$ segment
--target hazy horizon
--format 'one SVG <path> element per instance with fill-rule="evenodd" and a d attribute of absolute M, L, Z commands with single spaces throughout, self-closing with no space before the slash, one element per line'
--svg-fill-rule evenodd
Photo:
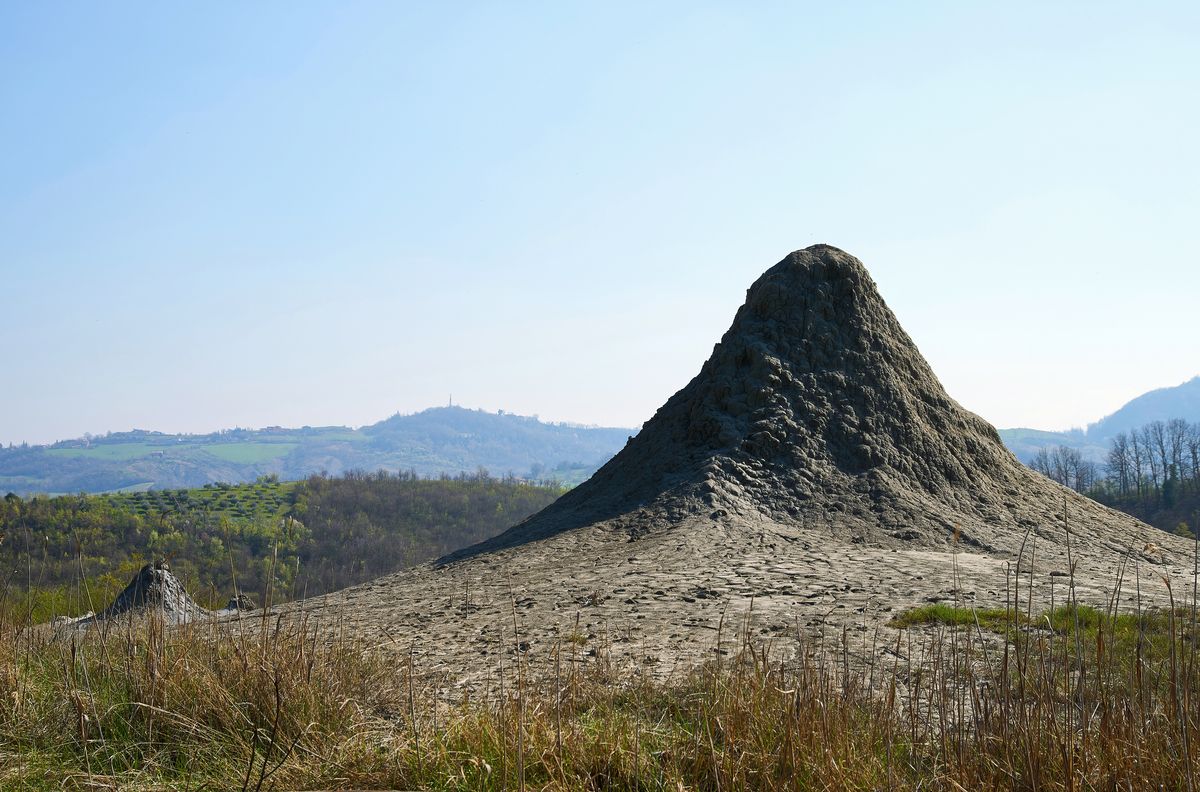
<path fill-rule="evenodd" d="M 71 437 L 60 437 L 44 440 L 0 441 L 0 445 L 27 443 L 31 445 L 47 445 L 63 441 L 82 439 L 85 434 L 95 437 L 101 437 L 108 433 L 116 434 L 133 431 L 144 431 L 159 432 L 166 435 L 208 435 L 224 430 L 240 429 L 253 431 L 274 427 L 295 429 L 305 427 L 344 427 L 358 430 L 397 415 L 407 416 L 433 409 L 450 407 L 536 419 L 544 423 L 562 424 L 584 428 L 640 430 L 642 424 L 652 416 L 648 415 L 643 421 L 628 425 L 602 424 L 579 419 L 552 417 L 536 414 L 525 414 L 503 408 L 490 408 L 449 402 L 445 404 L 431 405 L 413 410 L 393 412 L 363 423 L 305 423 L 288 425 L 272 423 L 256 426 L 224 425 L 203 429 L 177 430 L 170 428 L 139 426 L 90 431 Z M 1085 429 L 1092 424 L 1110 415 L 1126 403 L 1121 403 L 1102 415 L 1082 423 L 1063 427 L 997 426 L 998 429 L 1014 429 L 1021 428 L 1057 432 L 1065 432 Z M 1190 377 L 1179 384 L 1148 388 L 1144 393 L 1185 384 L 1196 377 Z"/>
<path fill-rule="evenodd" d="M 57 442 L 84 439 L 85 434 L 95 438 L 102 438 L 107 434 L 118 434 L 141 431 L 158 433 L 169 436 L 180 435 L 204 436 L 224 431 L 257 431 L 274 428 L 292 429 L 309 428 L 345 428 L 357 430 L 386 420 L 396 416 L 411 416 L 431 410 L 449 407 L 488 413 L 535 419 L 543 423 L 585 428 L 608 429 L 635 429 L 639 427 L 606 425 L 554 418 L 538 415 L 526 415 L 501 408 L 488 409 L 455 403 L 428 406 L 416 410 L 394 412 L 361 424 L 341 423 L 317 424 L 310 423 L 286 425 L 276 423 L 257 426 L 228 425 L 196 430 L 175 430 L 160 427 L 138 426 L 87 432 L 78 436 L 57 438 L 41 441 L 13 441 L 14 445 L 26 442 L 31 445 L 51 445 Z M 0 441 L 0 445 L 9 445 L 8 441 Z"/>
<path fill-rule="evenodd" d="M 143 4 L 71 7 L 10 4 L 0 10 L 0 94 L 7 112 L 0 133 L 0 265 L 6 296 L 0 315 L 7 387 L 0 388 L 0 443 L 41 443 L 133 428 L 197 434 L 235 426 L 362 425 L 445 402 L 602 426 L 637 427 L 698 371 L 756 278 L 790 251 L 824 241 L 859 257 L 953 399 L 997 426 L 1059 430 L 1096 421 L 1147 390 L 1183 383 L 1198 373 L 1193 302 L 1200 289 L 1199 191 L 1200 8 L 1192 4 L 910 4 L 733 6 L 699 3 L 492 6 L 298 2 L 219 7 Z"/>

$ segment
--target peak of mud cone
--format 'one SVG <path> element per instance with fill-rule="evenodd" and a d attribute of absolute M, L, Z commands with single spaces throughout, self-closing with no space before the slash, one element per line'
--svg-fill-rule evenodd
<path fill-rule="evenodd" d="M 658 410 L 634 438 L 590 479 L 535 515 L 494 539 L 445 558 L 444 562 L 589 526 L 627 533 L 631 539 L 675 528 L 693 519 L 711 519 L 734 525 L 826 526 L 841 539 L 899 545 L 945 546 L 958 542 L 984 550 L 1013 543 L 1029 525 L 1052 525 L 1061 520 L 1064 496 L 1081 508 L 1088 505 L 1028 470 L 1004 447 L 994 427 L 954 402 L 884 301 L 863 263 L 843 251 L 823 243 L 790 253 L 751 284 L 744 304 L 698 374 Z"/>

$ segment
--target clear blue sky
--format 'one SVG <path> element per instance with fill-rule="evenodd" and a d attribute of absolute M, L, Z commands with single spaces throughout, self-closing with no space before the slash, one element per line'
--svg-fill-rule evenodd
<path fill-rule="evenodd" d="M 1094 420 L 1136 394 L 1200 374 L 1196 305 L 1200 290 L 1200 5 L 1107 3 L 303 3 L 5 3 L 0 10 L 0 342 L 4 351 L 0 441 L 43 441 L 133 427 L 195 432 L 239 425 L 360 424 L 446 402 L 604 425 L 638 425 L 697 371 L 757 275 L 793 249 L 826 241 L 859 256 L 954 398 L 998 425 L 1061 428 Z"/>

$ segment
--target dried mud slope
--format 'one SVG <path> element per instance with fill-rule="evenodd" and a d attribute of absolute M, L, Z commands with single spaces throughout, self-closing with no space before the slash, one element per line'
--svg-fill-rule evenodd
<path fill-rule="evenodd" d="M 576 646 L 661 670 L 688 666 L 709 655 L 726 624 L 742 624 L 761 636 L 786 636 L 803 627 L 836 624 L 872 632 L 898 609 L 936 599 L 1003 603 L 1019 551 L 1025 546 L 1023 585 L 1045 600 L 1074 562 L 1081 597 L 1099 602 L 1112 597 L 1123 558 L 1134 559 L 1126 576 L 1142 575 L 1144 598 L 1164 594 L 1163 577 L 1191 575 L 1191 546 L 1067 490 L 1024 467 L 1004 448 L 993 426 L 954 403 L 886 305 L 861 262 L 834 247 L 819 245 L 792 253 L 756 280 L 731 325 L 695 379 L 667 401 L 622 451 L 587 481 L 541 512 L 493 539 L 429 564 L 293 607 L 316 612 L 420 658 L 423 667 L 463 678 L 485 673 L 514 646 L 536 659 L 567 635 Z"/>

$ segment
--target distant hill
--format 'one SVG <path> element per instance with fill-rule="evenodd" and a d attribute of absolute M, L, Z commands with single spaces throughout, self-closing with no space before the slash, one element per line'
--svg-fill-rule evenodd
<path fill-rule="evenodd" d="M 1200 422 L 1200 375 L 1180 385 L 1153 390 L 1132 400 L 1110 415 L 1087 427 L 1087 436 L 1090 441 L 1105 442 L 1122 432 L 1126 432 L 1157 420 L 1182 419 L 1189 422 Z"/>
<path fill-rule="evenodd" d="M 1029 463 L 1040 449 L 1063 446 L 1079 450 L 1087 460 L 1103 463 L 1109 447 L 1109 441 L 1119 433 L 1136 429 L 1156 420 L 1167 421 L 1178 418 L 1192 423 L 1200 422 L 1200 375 L 1180 385 L 1156 389 L 1135 398 L 1110 415 L 1082 429 L 1058 432 L 1021 428 L 998 430 L 1007 447 L 1023 462 Z"/>
<path fill-rule="evenodd" d="M 579 483 L 620 449 L 636 429 L 602 428 L 540 422 L 537 418 L 454 407 L 442 407 L 390 418 L 358 429 L 337 426 L 227 430 L 205 435 L 180 435 L 138 430 L 59 442 L 52 445 L 0 448 L 0 493 L 68 493 L 196 487 L 215 482 L 244 483 L 268 474 L 287 481 L 321 472 L 336 474 L 351 470 L 413 471 L 423 476 L 477 472 L 481 467 L 494 475 L 512 474 L 530 479 L 555 479 L 568 484 Z"/>

